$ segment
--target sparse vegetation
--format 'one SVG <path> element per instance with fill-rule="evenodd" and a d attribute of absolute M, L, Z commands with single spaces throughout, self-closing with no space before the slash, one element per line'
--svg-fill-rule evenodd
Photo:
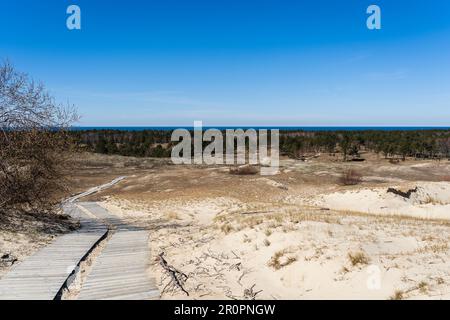
<path fill-rule="evenodd" d="M 258 173 L 259 171 L 260 170 L 256 167 L 251 165 L 245 165 L 243 166 L 242 166 L 230 168 L 230 174 L 239 175 L 254 175 Z"/>
<path fill-rule="evenodd" d="M 406 297 L 405 296 L 404 292 L 400 290 L 396 290 L 393 295 L 390 299 L 393 300 L 402 300 Z"/>
<path fill-rule="evenodd" d="M 350 170 L 346 170 L 341 176 L 339 180 L 339 182 L 343 185 L 348 186 L 360 184 L 362 181 L 362 174 L 352 169 L 348 169 Z"/>
<path fill-rule="evenodd" d="M 365 265 L 367 265 L 370 261 L 369 257 L 364 252 L 360 251 L 359 252 L 351 253 L 353 252 L 348 253 L 348 258 L 352 266 Z"/>
<path fill-rule="evenodd" d="M 243 215 L 238 213 L 230 215 L 219 215 L 214 218 L 214 221 L 222 227 L 222 223 L 229 222 L 231 218 L 235 223 L 235 230 L 241 230 L 245 228 L 249 228 L 253 229 L 262 225 L 266 228 L 264 232 L 267 237 L 277 228 L 281 227 L 284 232 L 287 232 L 296 230 L 296 225 L 305 221 L 313 221 L 331 224 L 341 224 L 341 220 L 342 216 L 319 210 L 315 210 L 311 209 L 303 211 L 299 211 L 298 209 L 292 208 L 292 209 L 277 213 L 263 213 L 256 215 Z"/>
<path fill-rule="evenodd" d="M 430 195 L 428 195 L 425 200 L 422 201 L 422 204 L 426 204 L 439 205 L 445 205 L 445 203 L 441 200 L 437 199 L 434 197 Z"/>
<path fill-rule="evenodd" d="M 431 252 L 436 254 L 443 253 L 447 252 L 449 249 L 449 245 L 445 242 L 441 243 L 439 243 L 425 246 L 416 250 L 416 252 L 421 253 Z"/>
<path fill-rule="evenodd" d="M 425 281 L 421 281 L 418 285 L 419 292 L 420 291 L 422 294 L 426 294 L 428 291 L 428 285 Z"/>
<path fill-rule="evenodd" d="M 180 220 L 180 217 L 177 212 L 171 211 L 167 213 L 166 216 L 169 220 Z"/>
<path fill-rule="evenodd" d="M 297 261 L 297 258 L 293 256 L 287 256 L 287 251 L 283 250 L 281 251 L 277 251 L 272 257 L 268 263 L 268 266 L 273 268 L 276 270 L 278 270 L 291 264 Z"/>
<path fill-rule="evenodd" d="M 221 227 L 221 231 L 226 234 L 227 234 L 231 233 L 234 229 L 233 228 L 230 224 L 223 224 Z"/>
<path fill-rule="evenodd" d="M 345 274 L 351 271 L 345 266 L 344 265 L 340 271 L 341 274 Z"/>
<path fill-rule="evenodd" d="M 392 164 L 398 164 L 400 163 L 400 159 L 396 158 L 391 158 L 390 160 L 389 158 L 389 163 Z"/>

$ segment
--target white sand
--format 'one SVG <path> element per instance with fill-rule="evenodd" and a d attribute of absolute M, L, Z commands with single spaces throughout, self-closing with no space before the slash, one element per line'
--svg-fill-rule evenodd
<path fill-rule="evenodd" d="M 156 277 L 164 299 L 246 299 L 251 288 L 257 299 L 391 299 L 396 293 L 404 299 L 450 299 L 448 287 L 450 280 L 450 251 L 447 243 L 450 238 L 449 227 L 444 224 L 392 217 L 353 215 L 319 210 L 308 212 L 306 208 L 283 207 L 251 204 L 252 213 L 248 213 L 249 205 L 229 198 L 212 198 L 185 202 L 175 200 L 149 204 L 110 199 L 103 204 L 117 214 L 129 219 L 138 217 L 141 222 L 144 216 L 157 226 L 151 233 L 150 245 L 154 259 L 149 272 Z M 156 260 L 161 251 L 168 263 L 189 276 L 183 287 L 190 293 L 189 297 L 175 287 L 166 287 L 169 279 Z M 348 255 L 362 253 L 369 261 L 353 264 Z M 376 191 L 348 193 L 368 198 Z M 371 286 L 374 275 L 379 281 L 379 288 Z M 400 204 L 406 201 L 397 199 L 393 196 L 391 200 L 393 204 Z M 278 254 L 280 267 L 276 268 L 272 262 Z M 429 193 L 433 190 L 440 194 L 440 187 L 427 189 Z M 418 197 L 409 206 L 421 201 Z M 339 199 L 341 195 L 335 195 L 333 199 Z"/>
<path fill-rule="evenodd" d="M 450 182 L 419 182 L 395 187 L 405 191 L 418 187 L 418 191 L 412 194 L 410 199 L 391 193 L 387 193 L 387 188 L 381 188 L 365 189 L 342 192 L 337 192 L 325 195 L 320 195 L 313 199 L 312 204 L 337 210 L 369 213 L 374 214 L 401 215 L 429 219 L 439 219 L 450 220 Z"/>

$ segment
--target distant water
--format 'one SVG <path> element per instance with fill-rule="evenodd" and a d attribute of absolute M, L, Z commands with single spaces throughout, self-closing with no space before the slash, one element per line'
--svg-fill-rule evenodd
<path fill-rule="evenodd" d="M 226 129 L 248 129 L 252 128 L 257 130 L 262 129 L 278 129 L 281 131 L 308 131 L 312 132 L 316 131 L 406 131 L 429 130 L 450 130 L 450 127 L 374 127 L 354 127 L 350 126 L 340 127 L 335 126 L 313 127 L 285 127 L 281 126 L 279 127 L 271 126 L 247 127 L 231 126 L 229 127 L 220 126 L 216 127 L 203 127 L 204 130 L 213 129 L 225 130 Z M 97 126 L 85 127 L 79 126 L 81 127 L 73 127 L 72 130 L 75 131 L 102 130 L 136 131 L 155 130 L 166 131 L 170 131 L 181 128 L 192 130 L 195 128 L 191 127 L 159 127 L 127 126 L 119 127 L 121 126 L 113 126 L 109 127 L 105 126 Z"/>

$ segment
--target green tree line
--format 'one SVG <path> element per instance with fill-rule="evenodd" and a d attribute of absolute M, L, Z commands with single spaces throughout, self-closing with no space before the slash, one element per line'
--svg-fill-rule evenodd
<path fill-rule="evenodd" d="M 280 131 L 280 153 L 295 158 L 301 157 L 308 154 L 319 153 L 341 154 L 344 160 L 357 158 L 363 150 L 376 153 L 387 158 L 397 157 L 403 159 L 410 157 L 418 159 L 445 158 L 450 158 L 450 130 L 436 130 L 402 130 L 394 131 L 376 130 L 354 131 L 304 131 L 300 130 Z M 149 130 L 137 131 L 115 130 L 89 130 L 87 131 L 73 131 L 72 134 L 78 143 L 84 150 L 104 154 L 114 154 L 126 156 L 145 157 L 170 157 L 173 144 L 170 140 L 172 132 L 167 130 Z"/>

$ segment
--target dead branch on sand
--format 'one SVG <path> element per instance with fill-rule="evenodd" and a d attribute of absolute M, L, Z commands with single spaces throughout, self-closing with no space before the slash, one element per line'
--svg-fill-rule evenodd
<path fill-rule="evenodd" d="M 169 275 L 171 279 L 168 284 L 167 284 L 163 290 L 163 294 L 169 288 L 178 288 L 188 296 L 189 296 L 188 290 L 187 292 L 183 286 L 183 285 L 188 278 L 188 276 L 184 273 L 179 271 L 175 268 L 167 263 L 167 262 L 163 257 L 165 253 L 163 252 L 159 254 L 159 258 L 160 264 L 163 268 Z"/>
<path fill-rule="evenodd" d="M 256 283 L 249 288 L 244 290 L 244 294 L 243 298 L 246 300 L 255 300 L 257 295 L 263 291 L 264 290 L 255 291 L 257 292 L 253 291 L 253 290 L 256 285 Z"/>

